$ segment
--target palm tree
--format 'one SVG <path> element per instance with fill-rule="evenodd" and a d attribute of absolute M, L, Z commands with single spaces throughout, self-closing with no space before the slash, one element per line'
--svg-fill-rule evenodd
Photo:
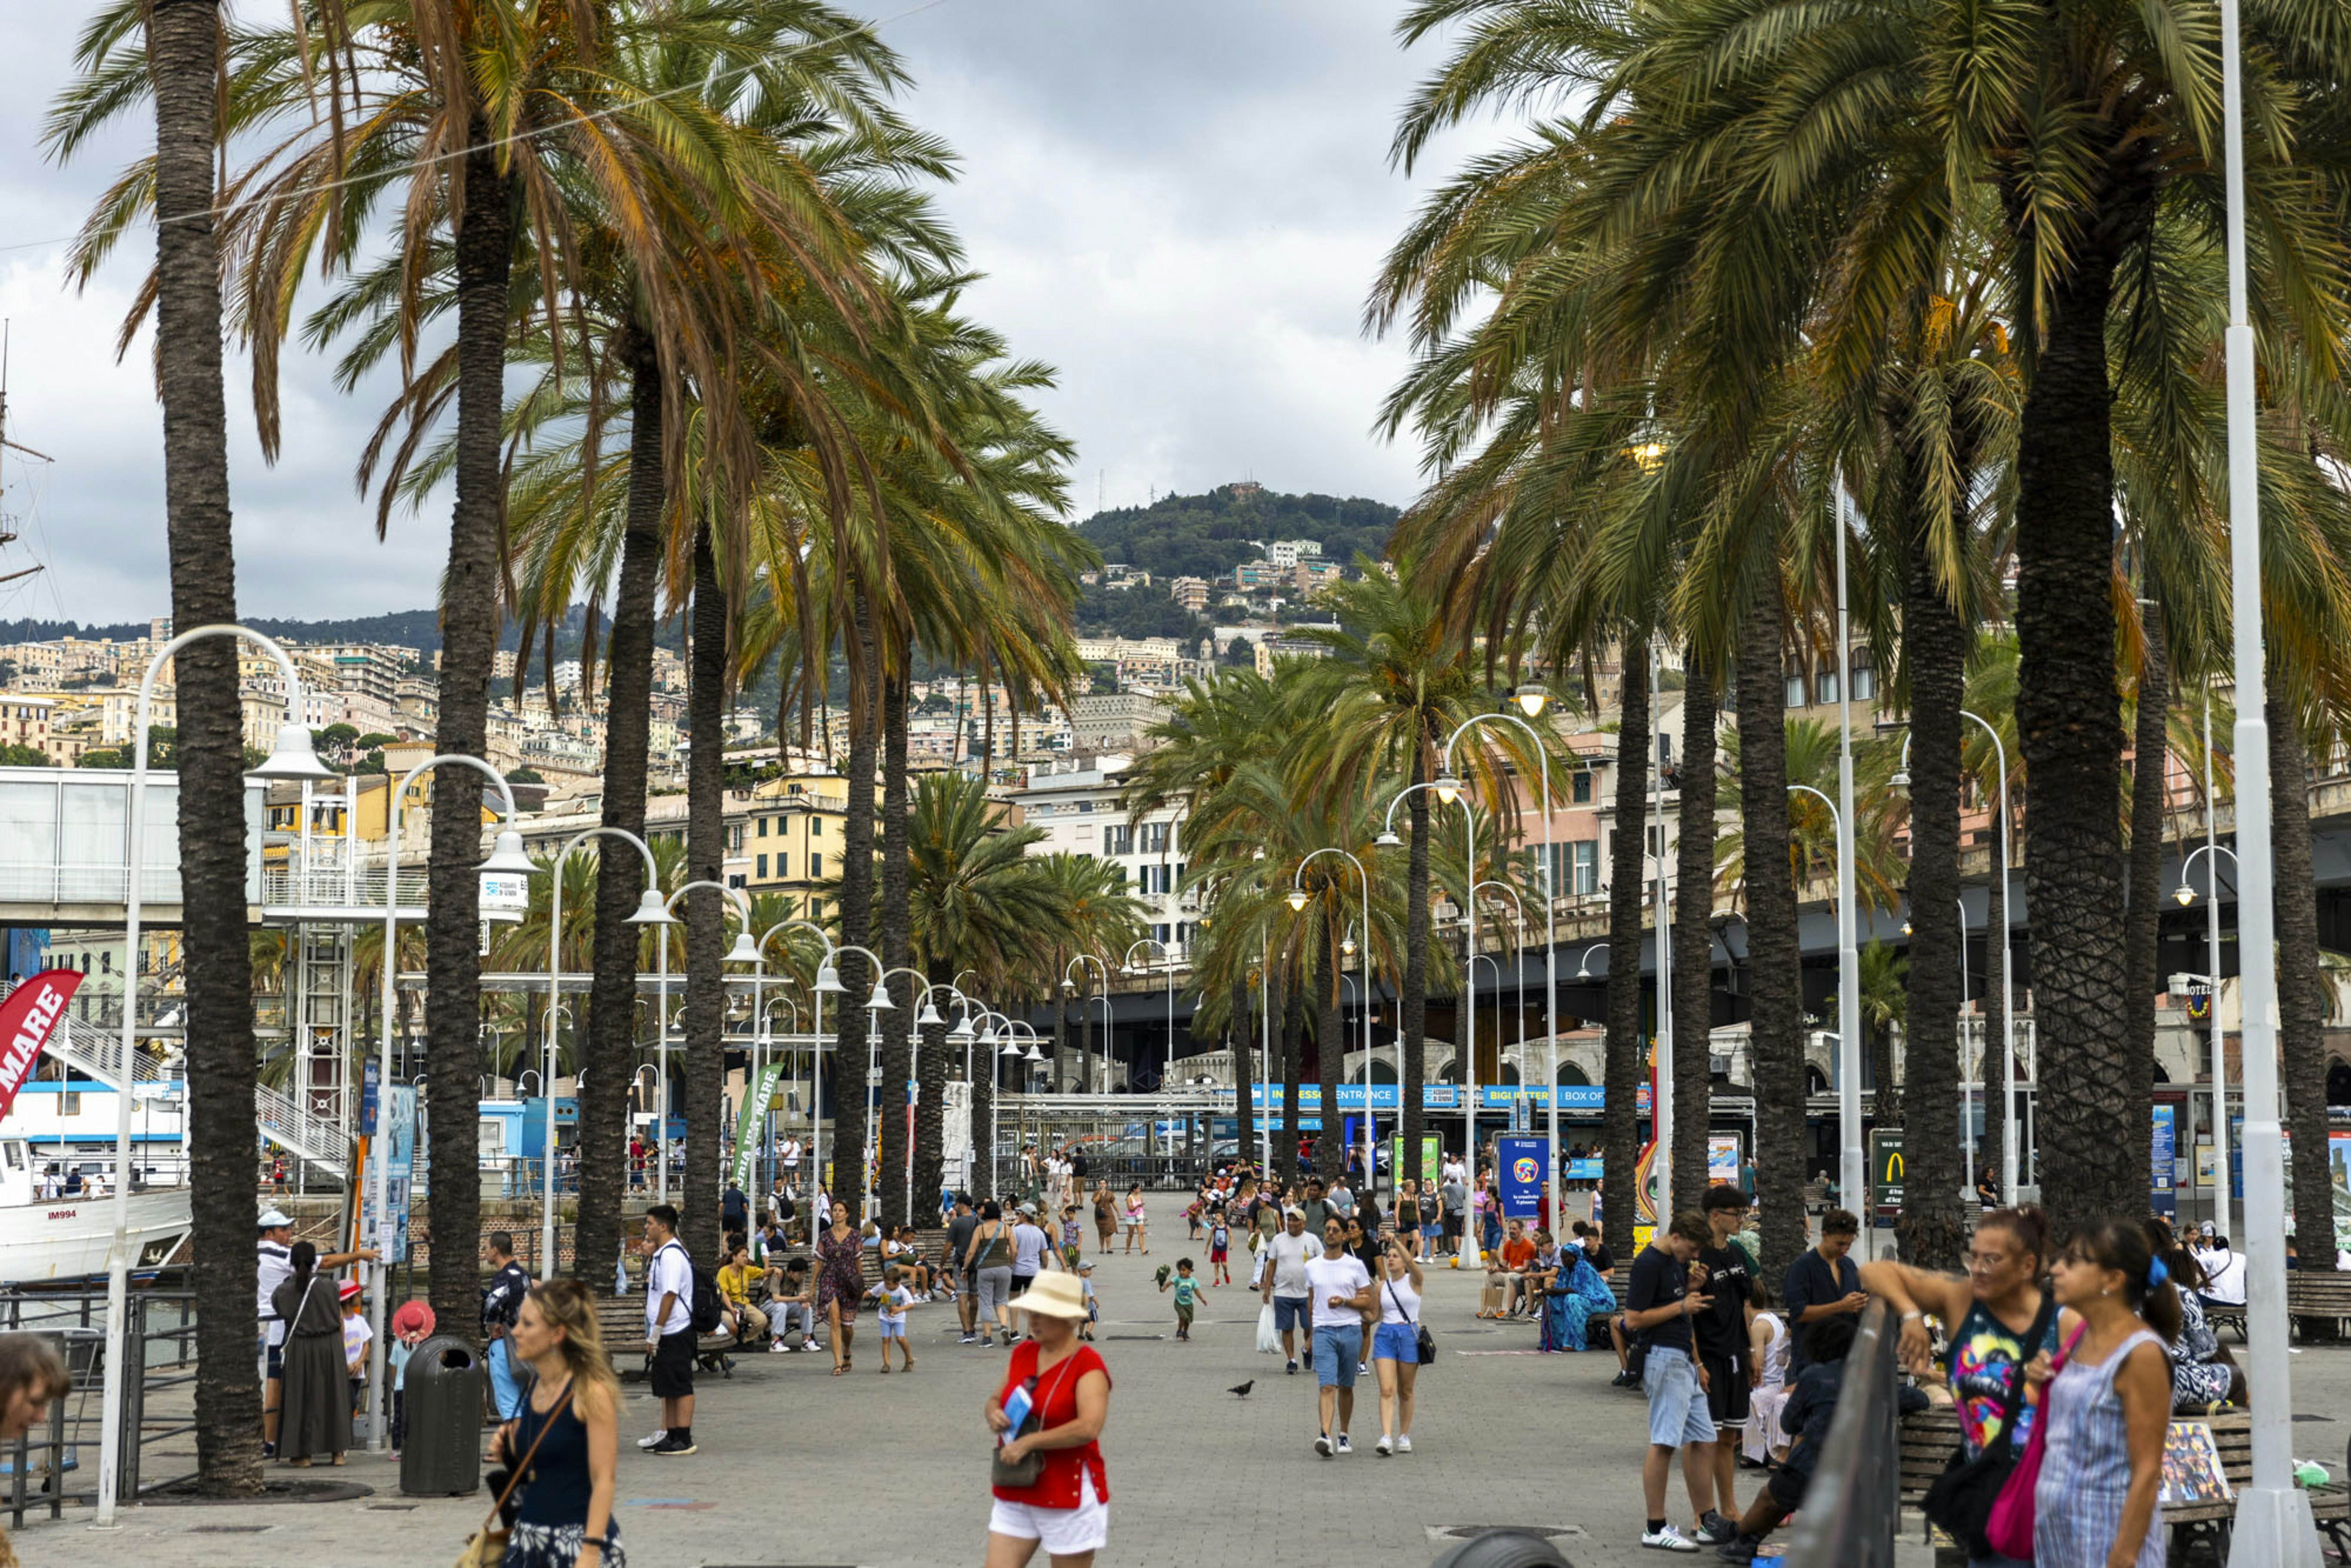
<path fill-rule="evenodd" d="M 1893 1042 L 1893 1027 L 1905 1023 L 1909 996 L 1906 973 L 1912 960 L 1884 943 L 1873 941 L 1859 949 L 1859 997 L 1873 1097 L 1872 1122 L 1884 1130 L 1905 1125 L 1904 1100 L 1896 1084 Z M 1905 1159 L 1907 1167 L 1910 1155 L 1906 1145 Z M 1908 1207 L 1906 1184 L 1905 1208 Z"/>
<path fill-rule="evenodd" d="M 220 254 L 214 218 L 220 124 L 215 99 L 224 32 L 217 5 L 206 3 L 141 10 L 145 37 L 124 46 L 139 53 L 157 112 L 151 198 L 161 214 L 154 282 L 157 392 L 164 408 L 165 505 L 173 623 L 183 629 L 236 622 L 222 353 Z M 217 637 L 191 644 L 174 657 L 179 696 L 178 816 L 185 967 L 193 1239 L 202 1257 L 243 1257 L 252 1239 L 252 1156 L 258 1053 L 253 1022 L 251 958 L 246 936 L 244 758 L 236 648 Z M 196 1431 L 201 1490 L 216 1497 L 257 1492 L 261 1488 L 260 1399 L 244 1281 L 235 1269 L 212 1269 L 197 1278 Z M 92 27 L 78 54 L 86 71 L 110 52 L 101 28 Z M 68 157 L 78 141 L 53 117 L 47 140 L 56 154 Z"/>

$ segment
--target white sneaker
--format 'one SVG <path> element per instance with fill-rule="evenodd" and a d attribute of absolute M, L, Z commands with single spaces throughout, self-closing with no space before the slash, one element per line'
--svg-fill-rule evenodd
<path fill-rule="evenodd" d="M 1645 1531 L 1639 1541 L 1643 1547 L 1672 1552 L 1696 1553 L 1699 1549 L 1698 1545 L 1680 1531 L 1669 1521 L 1656 1532 Z"/>
<path fill-rule="evenodd" d="M 1332 1457 L 1334 1450 L 1332 1441 L 1328 1434 L 1320 1434 L 1314 1441 L 1314 1448 L 1316 1452 L 1325 1458 Z"/>
<path fill-rule="evenodd" d="M 652 1434 L 638 1440 L 637 1445 L 641 1449 L 651 1449 L 662 1442 L 667 1436 L 665 1429 L 658 1429 Z"/>
<path fill-rule="evenodd" d="M 1412 1441 L 1408 1435 L 1398 1436 L 1395 1441 L 1395 1452 L 1399 1454 L 1408 1454 L 1413 1451 Z"/>
<path fill-rule="evenodd" d="M 1378 1457 L 1390 1457 L 1394 1451 L 1393 1438 L 1384 1434 L 1374 1445 L 1374 1453 Z"/>
<path fill-rule="evenodd" d="M 1350 1455 L 1353 1452 L 1348 1435 L 1343 1431 L 1334 1437 L 1336 1453 L 1342 1456 Z"/>

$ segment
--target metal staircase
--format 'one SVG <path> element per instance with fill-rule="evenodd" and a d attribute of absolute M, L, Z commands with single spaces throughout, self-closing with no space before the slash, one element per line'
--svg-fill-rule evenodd
<path fill-rule="evenodd" d="M 148 1092 L 184 1099 L 184 1081 L 180 1063 L 161 1058 L 144 1048 L 134 1049 L 130 1074 L 123 1072 L 123 1048 L 120 1034 L 86 1025 L 68 1016 L 60 1018 L 45 1048 L 76 1072 L 122 1092 L 127 1083 L 152 1085 Z M 335 1120 L 312 1115 L 287 1095 L 266 1086 L 256 1086 L 256 1111 L 260 1135 L 340 1182 L 349 1170 L 348 1140 Z"/>

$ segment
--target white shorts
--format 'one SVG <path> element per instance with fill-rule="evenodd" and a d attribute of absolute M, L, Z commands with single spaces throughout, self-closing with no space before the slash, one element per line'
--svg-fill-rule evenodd
<path fill-rule="evenodd" d="M 1019 1540 L 1039 1542 L 1050 1555 L 1069 1555 L 1100 1551 L 1107 1542 L 1108 1504 L 1094 1496 L 1090 1475 L 1081 1474 L 1080 1505 L 1070 1509 L 1053 1509 L 993 1499 L 988 1532 Z"/>

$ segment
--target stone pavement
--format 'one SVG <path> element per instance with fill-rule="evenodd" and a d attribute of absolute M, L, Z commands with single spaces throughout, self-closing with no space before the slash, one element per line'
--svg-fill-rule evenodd
<path fill-rule="evenodd" d="M 1454 1526 L 1517 1524 L 1562 1532 L 1555 1542 L 1578 1568 L 1620 1568 L 1667 1560 L 1638 1549 L 1644 1404 L 1609 1387 L 1611 1355 L 1536 1355 L 1533 1327 L 1476 1322 L 1473 1281 L 1446 1270 L 1432 1274 L 1430 1322 L 1441 1359 L 1422 1374 L 1412 1456 L 1377 1458 L 1375 1384 L 1364 1378 L 1354 1419 L 1355 1455 L 1327 1461 L 1313 1452 L 1315 1385 L 1252 1350 L 1258 1299 L 1242 1285 L 1209 1291 L 1191 1343 L 1173 1343 L 1173 1312 L 1150 1278 L 1158 1264 L 1192 1255 L 1205 1274 L 1206 1246 L 1186 1243 L 1175 1197 L 1155 1199 L 1151 1257 L 1113 1255 L 1098 1262 L 1102 1350 L 1115 1379 L 1105 1446 L 1113 1501 L 1105 1568 L 1200 1568 L 1247 1554 L 1262 1563 L 1424 1568 Z M 732 1380 L 704 1379 L 695 1421 L 698 1455 L 662 1460 L 640 1454 L 632 1442 L 659 1419 L 641 1384 L 628 1385 L 620 1472 L 621 1527 L 633 1568 L 971 1564 L 983 1555 L 987 1509 L 983 1403 L 996 1392 L 1005 1352 L 957 1345 L 951 1306 L 917 1310 L 915 1372 L 882 1378 L 870 1313 L 856 1341 L 857 1370 L 836 1379 L 820 1354 L 746 1357 Z M 358 1502 L 275 1507 L 138 1508 L 112 1536 L 75 1522 L 26 1524 L 15 1542 L 27 1568 L 147 1561 L 210 1568 L 446 1565 L 489 1501 L 402 1499 L 392 1462 L 357 1454 L 340 1477 L 374 1486 L 377 1495 Z M 2314 1351 L 2294 1358 L 2299 1406 L 2325 1418 L 2295 1427 L 2296 1451 L 2341 1465 L 2351 1399 L 2351 1351 Z M 1678 1518 L 1687 1507 L 1677 1474 L 1669 1496 Z M 1254 1378 L 1245 1400 L 1225 1391 Z M 1914 1543 L 1904 1563 L 1928 1560 Z M 1754 1473 L 1740 1473 L 1742 1502 Z"/>

